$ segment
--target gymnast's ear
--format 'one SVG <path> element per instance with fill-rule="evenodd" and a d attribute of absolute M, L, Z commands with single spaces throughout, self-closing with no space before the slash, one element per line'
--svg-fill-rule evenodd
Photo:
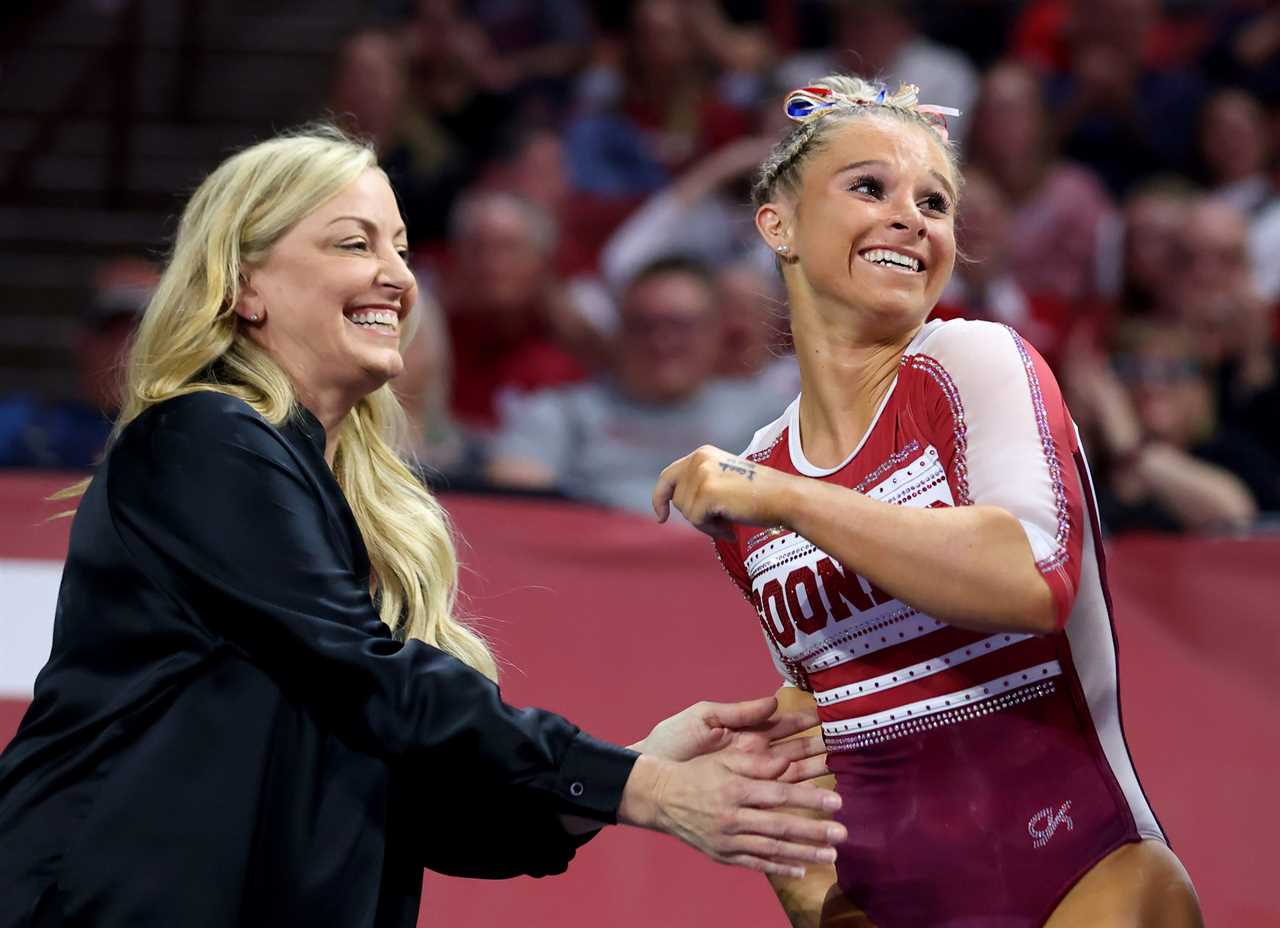
<path fill-rule="evenodd" d="M 777 252 L 779 244 L 790 244 L 790 230 L 791 210 L 784 204 L 776 204 L 776 202 L 768 202 L 755 211 L 755 227 L 769 247 L 769 251 Z"/>
<path fill-rule="evenodd" d="M 755 224 L 758 231 L 772 252 L 785 258 L 792 253 L 792 245 L 790 232 L 791 220 L 791 209 L 786 203 L 770 202 L 762 205 L 757 209 L 755 216 Z"/>

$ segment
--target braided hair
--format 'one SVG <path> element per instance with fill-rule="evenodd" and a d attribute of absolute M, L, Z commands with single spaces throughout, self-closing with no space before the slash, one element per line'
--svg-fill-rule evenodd
<path fill-rule="evenodd" d="M 884 83 L 867 80 L 857 76 L 836 74 L 823 77 L 804 88 L 811 96 L 820 94 L 825 102 L 819 107 L 807 108 L 798 116 L 788 104 L 788 115 L 798 123 L 773 149 L 761 165 L 752 189 L 752 203 L 757 207 L 773 200 L 779 191 L 794 193 L 798 190 L 800 170 L 809 156 L 821 148 L 833 129 L 855 118 L 885 116 L 930 130 L 944 151 L 959 189 L 961 178 L 957 150 L 943 129 L 916 105 L 914 88 L 902 88 L 892 96 Z"/>

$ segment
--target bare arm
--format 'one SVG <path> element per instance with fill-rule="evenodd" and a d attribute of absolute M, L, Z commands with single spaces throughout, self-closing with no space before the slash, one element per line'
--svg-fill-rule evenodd
<path fill-rule="evenodd" d="M 660 522 L 672 502 L 692 523 L 708 533 L 730 537 L 732 523 L 790 528 L 886 593 L 943 622 L 981 632 L 1012 631 L 1044 635 L 1064 625 L 1074 603 L 1086 522 L 1074 427 L 1048 366 L 1011 329 L 990 323 L 958 322 L 939 327 L 924 343 L 928 351 L 918 368 L 930 372 L 912 384 L 914 411 L 937 468 L 946 471 L 948 495 L 927 507 L 880 500 L 878 487 L 865 494 L 845 486 L 788 474 L 707 446 L 666 468 L 652 498 Z"/>
<path fill-rule="evenodd" d="M 698 527 L 714 535 L 726 532 L 730 522 L 787 526 L 894 597 L 942 621 L 980 631 L 1013 630 L 1038 633 L 1053 631 L 1055 618 L 1052 593 L 1039 571 L 1021 524 L 1009 512 L 993 506 L 972 506 L 943 509 L 918 509 L 879 502 L 846 488 L 784 473 L 707 446 L 666 468 L 653 497 L 660 520 L 665 520 L 671 501 Z"/>
<path fill-rule="evenodd" d="M 489 482 L 497 486 L 520 489 L 552 489 L 555 485 L 555 475 L 551 469 L 541 461 L 512 455 L 495 455 L 486 468 L 486 475 Z"/>
<path fill-rule="evenodd" d="M 1149 493 L 1191 530 L 1209 530 L 1223 527 L 1246 528 L 1256 518 L 1257 506 L 1247 486 L 1231 472 L 1217 465 L 1200 460 L 1172 446 L 1153 444 L 1139 450 L 1131 463 L 1131 472 Z"/>
<path fill-rule="evenodd" d="M 570 390 L 553 388 L 509 397 L 501 405 L 501 423 L 490 448 L 490 458 L 485 469 L 485 477 L 496 486 L 535 490 L 553 489 L 559 484 L 565 469 L 575 450 L 574 431 L 572 427 L 573 408 Z"/>
<path fill-rule="evenodd" d="M 1195 458 L 1184 450 L 1158 442 L 1144 443 L 1143 426 L 1123 385 L 1099 357 L 1083 353 L 1072 365 L 1071 382 L 1075 400 L 1091 419 L 1098 439 L 1112 458 L 1128 465 L 1113 469 L 1113 482 L 1117 495 L 1129 505 L 1153 497 L 1185 527 L 1193 531 L 1227 527 L 1240 528 L 1248 525 L 1256 516 L 1256 504 L 1245 483 L 1224 468 Z"/>
<path fill-rule="evenodd" d="M 870 921 L 838 888 L 835 864 L 809 864 L 804 876 L 798 878 L 772 874 L 766 876 L 793 928 L 872 928 Z M 815 711 L 815 703 L 811 694 L 792 686 L 784 686 L 777 693 L 779 711 L 786 713 Z M 815 786 L 835 790 L 835 777 L 828 774 L 812 781 Z M 791 810 L 797 814 L 815 817 L 828 817 L 824 814 L 802 810 Z M 820 736 L 820 728 L 816 727 L 796 737 Z"/>
<path fill-rule="evenodd" d="M 981 505 L 942 509 L 919 509 L 879 502 L 833 484 L 798 479 L 781 492 L 784 524 L 898 599 L 944 622 L 981 631 L 1013 630 L 1046 634 L 1054 629 L 1055 617 L 1052 593 L 1036 565 L 1023 528 L 1012 514 L 998 507 Z"/>

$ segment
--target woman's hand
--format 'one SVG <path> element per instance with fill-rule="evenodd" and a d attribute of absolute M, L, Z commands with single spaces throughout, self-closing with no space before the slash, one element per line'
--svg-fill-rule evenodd
<path fill-rule="evenodd" d="M 746 702 L 732 703 L 700 702 L 657 724 L 644 740 L 632 746 L 635 750 L 671 761 L 684 761 L 725 749 L 786 758 L 790 764 L 778 780 L 792 783 L 826 775 L 825 749 L 820 733 L 797 739 L 792 736 L 819 725 L 817 713 L 811 705 L 797 711 L 778 712 L 778 700 L 772 696 Z"/>
<path fill-rule="evenodd" d="M 666 522 L 672 504 L 697 528 L 710 536 L 729 540 L 733 539 L 733 523 L 771 527 L 784 521 L 785 495 L 797 478 L 711 446 L 703 446 L 664 469 L 654 490 L 652 503 L 659 522 Z"/>
<path fill-rule="evenodd" d="M 815 820 L 787 810 L 811 810 L 830 814 L 841 806 L 837 793 L 807 785 L 778 782 L 790 763 L 785 757 L 728 749 L 683 762 L 671 762 L 646 753 L 639 757 L 626 784 L 618 811 L 618 822 L 670 833 L 717 861 L 775 875 L 801 878 L 806 864 L 829 864 L 835 861 L 835 846 L 848 836 L 844 826 L 827 820 Z"/>

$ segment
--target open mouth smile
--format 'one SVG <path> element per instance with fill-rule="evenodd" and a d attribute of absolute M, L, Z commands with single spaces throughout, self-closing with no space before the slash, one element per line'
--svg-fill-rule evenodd
<path fill-rule="evenodd" d="M 925 268 L 924 262 L 917 256 L 898 250 L 879 247 L 873 247 L 859 252 L 859 258 L 877 266 L 901 273 L 916 274 L 921 273 Z"/>
<path fill-rule="evenodd" d="M 396 337 L 399 333 L 399 314 L 396 310 L 389 308 L 371 308 L 365 307 L 346 312 L 344 316 L 348 322 L 361 329 L 377 335 Z"/>

